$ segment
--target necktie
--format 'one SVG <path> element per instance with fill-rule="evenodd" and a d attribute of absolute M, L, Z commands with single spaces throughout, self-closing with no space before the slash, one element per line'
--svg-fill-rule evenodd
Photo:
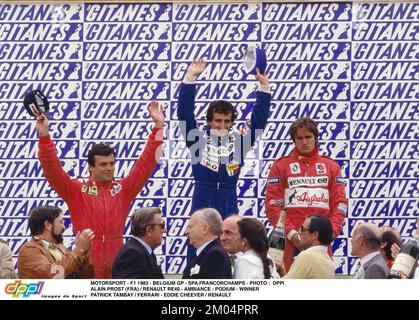
<path fill-rule="evenodd" d="M 233 255 L 230 255 L 230 261 L 233 268 L 234 268 L 234 264 L 236 259 L 237 259 L 237 256 L 235 254 L 231 254 Z"/>

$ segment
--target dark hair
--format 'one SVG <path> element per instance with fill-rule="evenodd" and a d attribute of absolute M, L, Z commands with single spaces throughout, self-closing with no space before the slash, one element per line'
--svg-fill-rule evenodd
<path fill-rule="evenodd" d="M 154 223 L 154 215 L 162 213 L 159 207 L 148 207 L 144 208 L 136 209 L 131 218 L 131 234 L 139 237 L 144 235 L 146 231 L 146 228 Z"/>
<path fill-rule="evenodd" d="M 115 152 L 114 148 L 107 145 L 103 143 L 97 143 L 99 144 L 94 144 L 91 148 L 88 153 L 88 164 L 94 167 L 95 165 L 95 156 L 97 155 L 104 156 L 108 156 L 112 154 L 113 154 L 115 158 Z"/>
<path fill-rule="evenodd" d="M 31 232 L 32 236 L 40 235 L 44 230 L 44 225 L 45 221 L 52 223 L 62 212 L 60 208 L 52 206 L 42 206 L 34 208 L 29 214 L 30 216 L 28 220 L 28 225 Z"/>
<path fill-rule="evenodd" d="M 395 242 L 401 248 L 402 244 L 401 238 L 399 233 L 395 228 L 389 227 L 384 227 L 384 230 L 381 237 L 381 244 L 386 243 L 385 247 L 383 248 L 385 255 L 388 260 L 392 261 L 394 260 L 391 253 L 391 247 Z"/>
<path fill-rule="evenodd" d="M 298 129 L 304 128 L 309 130 L 314 135 L 315 139 L 316 147 L 318 143 L 319 131 L 317 125 L 311 118 L 307 117 L 302 117 L 293 122 L 289 130 L 289 133 L 293 141 L 295 142 L 295 137 L 297 133 Z"/>
<path fill-rule="evenodd" d="M 258 255 L 261 258 L 263 265 L 265 279 L 270 279 L 272 275 L 271 274 L 269 266 L 270 266 L 270 262 L 267 257 L 269 246 L 269 244 L 264 225 L 258 220 L 253 218 L 244 218 L 237 222 L 239 230 L 241 237 L 247 239 L 250 246 Z"/>
<path fill-rule="evenodd" d="M 309 215 L 310 220 L 309 233 L 313 233 L 317 231 L 319 235 L 318 239 L 321 244 L 326 246 L 330 244 L 333 240 L 333 229 L 330 220 L 325 216 L 315 214 L 317 215 Z"/>
<path fill-rule="evenodd" d="M 215 113 L 222 114 L 226 115 L 231 113 L 231 120 L 233 124 L 234 122 L 237 117 L 237 113 L 234 108 L 232 104 L 230 102 L 223 100 L 217 100 L 212 102 L 211 102 L 208 108 L 206 118 L 207 122 L 211 122 L 213 120 L 214 114 Z"/>

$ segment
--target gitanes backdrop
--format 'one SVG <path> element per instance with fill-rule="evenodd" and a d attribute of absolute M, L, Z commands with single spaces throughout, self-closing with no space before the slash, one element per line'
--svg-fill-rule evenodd
<path fill-rule="evenodd" d="M 203 122 L 207 106 L 214 98 L 232 101 L 239 114 L 237 126 L 242 126 L 249 117 L 257 86 L 253 76 L 246 75 L 241 64 L 246 46 L 252 43 L 266 51 L 273 98 L 268 125 L 255 150 L 249 152 L 239 182 L 239 206 L 241 215 L 260 218 L 270 231 L 264 208 L 266 177 L 274 160 L 291 152 L 293 145 L 287 134 L 290 124 L 299 117 L 309 116 L 318 122 L 321 133 L 320 152 L 337 160 L 341 165 L 350 205 L 342 234 L 333 244 L 336 274 L 351 274 L 355 259 L 351 256 L 350 237 L 356 221 L 370 221 L 399 228 L 403 237 L 411 236 L 418 213 L 419 2 L 371 2 L 208 4 L 158 3 L 0 4 L 0 237 L 8 241 L 16 258 L 19 248 L 30 238 L 27 222 L 28 212 L 36 206 L 48 204 L 62 207 L 66 212 L 66 245 L 71 245 L 73 232 L 66 205 L 49 186 L 44 178 L 37 157 L 37 136 L 33 120 L 23 111 L 23 95 L 30 90 L 41 89 L 48 97 L 52 106 L 50 129 L 62 164 L 69 175 L 88 177 L 86 154 L 92 143 L 104 141 L 115 146 L 117 153 L 117 177 L 126 176 L 141 153 L 153 125 L 147 111 L 148 103 L 155 98 L 164 105 L 167 127 L 164 155 L 152 177 L 134 202 L 131 211 L 142 206 L 160 206 L 166 218 L 168 229 L 164 243 L 157 251 L 164 273 L 181 273 L 186 265 L 186 227 L 190 213 L 193 185 L 189 155 L 179 131 L 176 114 L 178 87 L 192 58 L 204 58 L 209 62 L 206 70 L 198 79 L 196 115 Z"/>

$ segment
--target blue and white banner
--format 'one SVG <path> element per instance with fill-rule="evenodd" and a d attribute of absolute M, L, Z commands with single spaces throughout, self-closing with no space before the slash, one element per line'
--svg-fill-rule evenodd
<path fill-rule="evenodd" d="M 164 243 L 156 252 L 163 271 L 172 274 L 182 273 L 186 265 L 187 245 L 185 231 L 190 214 L 193 183 L 189 152 L 180 133 L 176 112 L 179 88 L 189 64 L 195 58 L 206 58 L 208 66 L 197 82 L 197 103 L 195 112 L 199 124 L 204 124 L 207 105 L 216 98 L 232 101 L 238 112 L 237 126 L 241 126 L 249 118 L 258 85 L 253 76 L 245 74 L 242 64 L 245 50 L 250 43 L 265 50 L 268 62 L 267 70 L 273 97 L 268 124 L 254 151 L 249 152 L 238 183 L 238 205 L 241 215 L 260 218 L 270 232 L 264 209 L 267 176 L 274 160 L 290 153 L 294 146 L 287 133 L 291 123 L 299 117 L 310 116 L 318 123 L 320 131 L 320 152 L 340 162 L 349 200 L 348 214 L 342 233 L 333 245 L 336 274 L 353 274 L 356 259 L 351 254 L 351 232 L 359 221 L 372 221 L 381 226 L 389 225 L 399 228 L 402 237 L 410 237 L 416 227 L 415 222 L 419 215 L 419 141 L 419 3 L 414 1 L 396 2 L 340 2 L 296 2 L 233 4 L 132 3 L 126 4 L 110 3 L 36 4 L 0 3 L 0 237 L 9 242 L 15 259 L 20 248 L 30 236 L 27 225 L 28 212 L 34 207 L 47 204 L 60 206 L 65 211 L 66 225 L 65 244 L 70 246 L 73 232 L 67 206 L 50 187 L 44 178 L 37 157 L 37 135 L 34 122 L 24 110 L 22 101 L 26 92 L 35 89 L 43 90 L 50 102 L 51 112 L 50 131 L 63 166 L 71 177 L 88 176 L 86 154 L 93 143 L 106 142 L 116 147 L 117 154 L 116 177 L 126 176 L 143 150 L 153 124 L 146 109 L 150 101 L 156 99 L 162 104 L 168 121 L 163 156 L 152 177 L 133 203 L 130 213 L 141 206 L 158 206 L 162 208 L 168 230 Z M 128 223 L 124 235 L 129 234 Z"/>

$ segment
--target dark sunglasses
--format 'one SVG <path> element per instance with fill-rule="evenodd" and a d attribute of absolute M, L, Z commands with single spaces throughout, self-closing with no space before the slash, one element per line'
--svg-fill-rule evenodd
<path fill-rule="evenodd" d="M 305 228 L 301 225 L 299 229 L 301 231 L 299 232 L 310 231 L 310 228 Z"/>

